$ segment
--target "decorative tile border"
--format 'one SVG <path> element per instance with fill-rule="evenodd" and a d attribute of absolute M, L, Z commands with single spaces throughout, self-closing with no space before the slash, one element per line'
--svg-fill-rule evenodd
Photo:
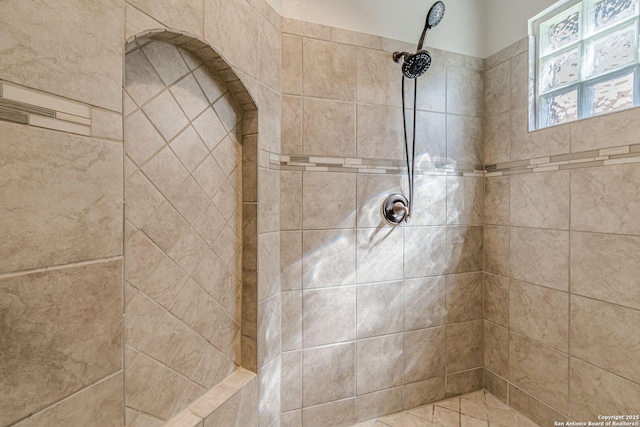
<path fill-rule="evenodd" d="M 280 155 L 270 153 L 269 166 L 272 169 L 295 171 L 308 171 L 376 174 L 399 174 L 406 173 L 405 160 L 397 160 L 377 159 L 310 156 Z M 477 165 L 462 165 L 444 161 L 417 162 L 415 173 L 419 175 L 469 176 L 484 177 L 484 167 Z"/>
<path fill-rule="evenodd" d="M 485 169 L 487 177 L 532 173 L 593 167 L 632 163 L 640 163 L 640 144 L 631 145 L 587 151 L 578 153 L 571 153 L 511 162 L 500 163 L 486 166 Z"/>
<path fill-rule="evenodd" d="M 0 81 L 0 120 L 73 133 L 88 136 L 92 134 L 91 106 L 4 81 Z"/>

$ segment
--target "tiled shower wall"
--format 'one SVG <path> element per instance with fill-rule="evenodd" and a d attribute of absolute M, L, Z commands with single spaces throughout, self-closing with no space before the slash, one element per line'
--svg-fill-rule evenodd
<path fill-rule="evenodd" d="M 578 421 L 596 421 L 601 414 L 636 414 L 640 400 L 640 343 L 637 338 L 640 321 L 640 289 L 638 285 L 640 230 L 640 152 L 637 137 L 640 133 L 640 110 L 635 109 L 528 133 L 527 95 L 528 91 L 528 42 L 526 38 L 488 59 L 485 83 L 485 163 L 488 167 L 485 189 L 484 265 L 485 271 L 484 291 L 485 383 L 487 389 L 544 426 L 569 418 Z"/>
<path fill-rule="evenodd" d="M 242 110 L 233 98 L 226 84 L 196 56 L 169 43 L 140 39 L 127 45 L 125 61 L 125 256 L 125 369 L 127 424 L 134 424 L 139 416 L 166 421 L 231 374 L 241 363 L 242 243 L 242 161 L 243 155 Z M 151 386 L 163 391 L 152 395 L 146 392 Z"/>
<path fill-rule="evenodd" d="M 259 109 L 260 119 L 247 124 L 259 136 L 258 145 L 262 167 L 255 160 L 249 165 L 256 168 L 259 181 L 280 182 L 268 166 L 269 153 L 280 152 L 280 16 L 262 0 L 146 0 L 68 1 L 46 0 L 36 6 L 16 0 L 2 1 L 0 20 L 4 39 L 0 51 L 0 80 L 13 90 L 22 87 L 24 96 L 16 98 L 15 91 L 3 94 L 1 116 L 30 125 L 1 122 L 0 209 L 1 220 L 0 307 L 2 322 L 0 377 L 0 425 L 86 425 L 119 426 L 124 423 L 123 402 L 123 179 L 122 108 L 124 41 L 146 30 L 166 28 L 188 33 L 213 45 L 242 80 Z M 280 347 L 272 326 L 279 324 L 279 252 L 264 249 L 279 242 L 279 194 L 255 188 L 246 189 L 257 198 L 258 222 L 243 224 L 259 234 L 254 246 L 263 248 L 252 263 L 257 271 L 252 282 L 261 298 L 257 313 L 257 330 L 246 332 L 258 338 L 258 360 L 247 361 L 257 367 L 259 402 L 246 402 L 259 412 L 259 426 L 266 427 L 279 421 Z M 16 113 L 4 109 L 17 107 L 14 101 L 24 102 Z M 266 316 L 266 308 L 278 307 Z M 266 328 L 261 319 L 270 320 Z"/>
<path fill-rule="evenodd" d="M 415 48 L 391 40 L 283 18 L 283 74 L 281 187 L 282 343 L 282 425 L 287 427 L 345 425 L 410 408 L 482 387 L 483 348 L 482 339 L 482 244 L 483 174 L 473 172 L 482 162 L 483 60 L 433 50 L 433 65 L 419 85 L 417 149 L 419 153 L 415 213 L 407 225 L 392 228 L 383 221 L 379 210 L 386 195 L 406 189 L 406 175 L 402 175 L 403 152 L 400 66 L 392 61 L 390 52 Z"/>

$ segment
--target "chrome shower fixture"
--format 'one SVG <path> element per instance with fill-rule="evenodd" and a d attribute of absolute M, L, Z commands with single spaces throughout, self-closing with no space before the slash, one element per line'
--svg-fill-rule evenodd
<path fill-rule="evenodd" d="M 430 9 L 428 13 L 423 31 L 416 51 L 412 53 L 404 52 L 397 52 L 393 53 L 393 58 L 396 63 L 400 62 L 401 58 L 405 58 L 401 68 L 404 76 L 411 79 L 415 79 L 425 73 L 431 65 L 431 56 L 429 52 L 423 48 L 423 46 L 428 30 L 438 25 L 443 19 L 445 11 L 445 4 L 441 1 L 437 1 Z"/>
<path fill-rule="evenodd" d="M 404 136 L 408 183 L 409 199 L 399 194 L 393 194 L 387 197 L 383 203 L 382 214 L 388 223 L 395 226 L 408 221 L 412 214 L 414 185 L 414 168 L 415 164 L 417 92 L 418 78 L 428 70 L 431 64 L 431 54 L 423 46 L 428 30 L 436 26 L 442 21 L 445 11 L 445 4 L 441 1 L 437 1 L 430 9 L 427 15 L 425 26 L 420 38 L 416 51 L 412 53 L 404 52 L 393 52 L 393 60 L 398 64 L 403 57 L 402 72 L 402 86 L 401 90 L 402 98 Z M 407 127 L 405 95 L 405 78 L 414 79 L 413 120 L 412 147 L 410 152 L 409 145 Z"/>

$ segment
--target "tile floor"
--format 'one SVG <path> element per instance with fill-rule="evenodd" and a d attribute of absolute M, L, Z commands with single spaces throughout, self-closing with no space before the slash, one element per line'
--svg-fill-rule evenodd
<path fill-rule="evenodd" d="M 355 424 L 353 427 L 539 427 L 539 426 L 515 410 L 509 407 L 488 392 L 482 390 L 449 399 L 429 405 L 416 408 L 400 413 Z"/>

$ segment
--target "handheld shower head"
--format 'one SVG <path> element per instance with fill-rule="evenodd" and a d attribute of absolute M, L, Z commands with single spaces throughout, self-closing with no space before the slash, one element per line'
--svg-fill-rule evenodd
<path fill-rule="evenodd" d="M 427 15 L 425 26 L 423 31 L 416 51 L 412 53 L 404 52 L 395 52 L 392 57 L 396 63 L 399 63 L 401 58 L 405 58 L 401 68 L 404 76 L 411 79 L 415 79 L 425 73 L 431 65 L 431 56 L 429 52 L 423 48 L 424 41 L 428 30 L 437 25 L 442 21 L 445 11 L 445 4 L 441 1 L 437 1 L 430 9 Z"/>

